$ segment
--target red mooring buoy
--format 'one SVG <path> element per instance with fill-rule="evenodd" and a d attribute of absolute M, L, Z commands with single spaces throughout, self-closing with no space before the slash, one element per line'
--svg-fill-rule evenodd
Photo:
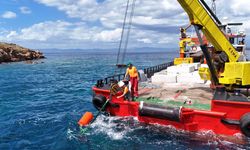
<path fill-rule="evenodd" d="M 91 122 L 94 117 L 92 113 L 90 112 L 86 112 L 81 118 L 78 122 L 79 125 L 82 126 L 86 126 Z"/>

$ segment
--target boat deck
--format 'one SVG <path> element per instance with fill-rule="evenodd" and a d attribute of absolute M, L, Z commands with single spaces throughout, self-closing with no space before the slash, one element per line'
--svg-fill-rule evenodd
<path fill-rule="evenodd" d="M 143 101 L 148 103 L 152 103 L 171 106 L 183 106 L 183 107 L 199 109 L 206 110 L 210 110 L 211 106 L 210 107 L 211 100 L 213 96 L 213 92 L 209 87 L 209 85 L 191 85 L 171 84 L 162 86 L 160 85 L 153 84 L 148 82 L 143 82 L 145 83 L 140 83 L 139 92 L 140 97 L 135 101 Z"/>
<path fill-rule="evenodd" d="M 139 85 L 139 98 L 135 99 L 135 101 L 143 101 L 147 103 L 151 103 L 156 104 L 169 106 L 178 107 L 182 106 L 188 108 L 193 108 L 203 110 L 210 110 L 211 106 L 211 100 L 213 96 L 213 90 L 210 89 L 209 84 L 188 84 L 190 85 L 181 84 L 175 83 L 177 84 L 166 84 L 162 85 L 158 84 L 153 84 L 149 81 L 145 82 L 141 82 Z M 110 86 L 107 84 L 100 88 L 103 90 L 109 90 Z"/>

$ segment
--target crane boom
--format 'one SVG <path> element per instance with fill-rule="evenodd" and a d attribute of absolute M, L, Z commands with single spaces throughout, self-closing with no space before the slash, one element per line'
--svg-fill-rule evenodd
<path fill-rule="evenodd" d="M 200 26 L 202 31 L 206 37 L 211 43 L 214 47 L 216 51 L 224 51 L 227 55 L 230 63 L 231 62 L 237 62 L 240 56 L 239 54 L 233 46 L 229 41 L 225 35 L 220 29 L 216 23 L 217 21 L 217 24 L 219 20 L 215 17 L 214 16 L 212 12 L 208 10 L 210 8 L 208 8 L 203 0 L 177 0 L 183 8 L 187 13 L 189 17 L 191 24 Z"/>

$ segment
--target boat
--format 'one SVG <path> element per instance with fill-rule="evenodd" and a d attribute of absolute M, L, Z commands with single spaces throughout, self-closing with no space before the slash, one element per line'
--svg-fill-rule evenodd
<path fill-rule="evenodd" d="M 154 104 L 143 101 L 128 101 L 121 98 L 117 98 L 117 95 L 121 95 L 122 91 L 118 87 L 117 82 L 123 78 L 125 74 L 119 74 L 102 80 L 98 80 L 96 85 L 92 86 L 93 96 L 92 101 L 97 110 L 105 112 L 112 116 L 127 117 L 129 116 L 137 118 L 139 122 L 150 124 L 170 125 L 174 127 L 178 130 L 193 132 L 211 131 L 219 135 L 233 136 L 240 133 L 250 138 L 250 101 L 246 94 L 242 94 L 244 90 L 247 94 L 250 83 L 248 74 L 250 63 L 244 59 L 240 59 L 245 47 L 242 43 L 233 44 L 240 38 L 244 39 L 245 35 L 243 34 L 237 35 L 231 34 L 228 30 L 227 26 L 224 26 L 227 34 L 218 26 L 221 24 L 217 17 L 211 11 L 203 0 L 177 0 L 183 8 L 188 14 L 191 22 L 194 27 L 197 34 L 197 38 L 192 40 L 200 41 L 194 45 L 199 45 L 207 63 L 206 69 L 199 69 L 199 74 L 207 79 L 209 79 L 214 86 L 214 92 L 212 95 L 208 109 L 202 109 L 179 106 Z M 187 58 L 181 53 L 179 58 L 172 62 L 144 70 L 145 75 L 150 78 L 154 73 L 163 69 L 167 69 L 175 64 L 177 60 L 181 61 Z M 199 33 L 202 31 L 209 42 L 204 41 L 204 37 Z M 208 46 L 212 48 L 213 55 L 209 54 Z M 79 125 L 87 125 L 93 117 L 91 116 L 87 123 Z M 82 120 L 87 119 L 84 115 Z M 193 63 L 192 61 L 187 63 Z M 217 66 L 213 64 L 219 64 Z"/>
<path fill-rule="evenodd" d="M 186 33 L 189 28 L 190 30 L 191 25 L 189 25 L 185 28 L 181 27 L 180 29 L 179 48 L 179 58 L 175 58 L 175 64 L 187 63 L 194 62 L 202 62 L 204 61 L 203 56 L 203 54 L 199 44 L 199 40 L 197 36 L 192 32 L 189 32 L 189 34 Z M 241 56 L 240 60 L 245 61 L 246 61 L 246 44 L 245 42 L 246 34 L 243 28 L 242 27 L 243 23 L 228 23 L 220 26 L 221 30 L 223 31 L 227 38 Z M 207 45 L 209 51 L 214 51 L 214 46 L 209 42 L 204 34 L 202 34 L 202 39 L 204 44 Z"/>

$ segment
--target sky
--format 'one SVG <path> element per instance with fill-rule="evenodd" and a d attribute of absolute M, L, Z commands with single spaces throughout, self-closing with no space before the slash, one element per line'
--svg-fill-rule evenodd
<path fill-rule="evenodd" d="M 49 49 L 53 48 L 62 49 L 101 49 L 118 48 L 122 30 L 122 26 L 127 0 L 0 0 L 0 41 L 19 44 L 26 47 L 34 49 Z M 132 27 L 129 38 L 129 48 L 146 47 L 169 48 L 178 47 L 179 28 L 187 26 L 189 22 L 187 15 L 176 0 L 136 0 Z M 250 3 L 246 0 L 216 0 L 217 10 L 217 15 L 220 20 L 225 23 L 230 22 L 243 22 L 245 31 L 249 36 L 250 30 Z M 210 7 L 211 5 L 211 0 L 205 0 Z M 246 42 L 250 42 L 247 37 Z"/>

